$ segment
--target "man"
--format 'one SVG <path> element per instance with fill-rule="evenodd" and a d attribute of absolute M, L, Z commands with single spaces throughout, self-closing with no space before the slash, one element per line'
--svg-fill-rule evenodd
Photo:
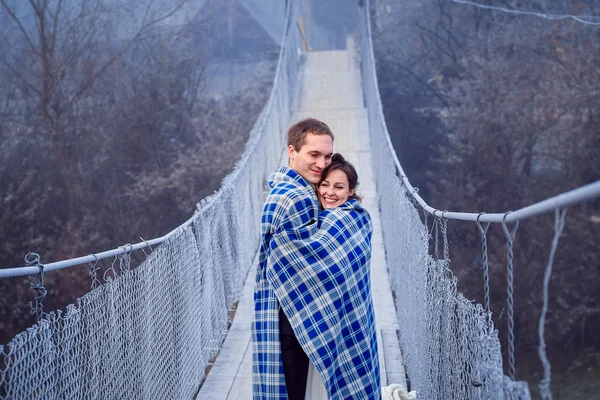
<path fill-rule="evenodd" d="M 319 180 L 323 169 L 331 163 L 334 136 L 329 127 L 323 122 L 313 118 L 307 118 L 291 126 L 288 131 L 288 147 L 289 167 L 282 166 L 271 175 L 269 182 L 271 189 L 264 206 L 261 222 L 261 241 L 258 267 L 254 291 L 254 316 L 252 324 L 253 358 L 253 399 L 277 399 L 304 400 L 309 360 L 294 334 L 289 322 L 281 308 L 266 276 L 267 254 L 271 237 L 280 231 L 304 227 L 314 227 L 315 232 L 319 213 L 319 206 L 314 187 Z"/>

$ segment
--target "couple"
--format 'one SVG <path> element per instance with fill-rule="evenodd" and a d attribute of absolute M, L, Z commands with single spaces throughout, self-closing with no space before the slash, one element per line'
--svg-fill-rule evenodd
<path fill-rule="evenodd" d="M 333 155 L 333 134 L 325 123 L 310 117 L 291 126 L 288 131 L 288 146 L 289 166 L 282 166 L 271 175 L 269 182 L 271 189 L 262 213 L 260 255 L 254 290 L 254 315 L 252 325 L 253 357 L 253 399 L 323 400 L 328 399 L 381 399 L 380 375 L 374 313 L 370 283 L 370 268 L 372 225 L 369 214 L 361 205 L 355 191 L 358 179 L 355 168 L 339 154 Z"/>

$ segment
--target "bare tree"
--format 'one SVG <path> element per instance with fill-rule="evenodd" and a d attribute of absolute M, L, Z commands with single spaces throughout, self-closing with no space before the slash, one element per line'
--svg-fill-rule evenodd
<path fill-rule="evenodd" d="M 221 1 L 187 2 L 76 0 L 20 1 L 0 0 L 0 130 L 0 239 L 4 251 L 0 253 L 0 266 L 22 265 L 25 252 L 36 251 L 42 255 L 42 263 L 112 248 L 138 239 L 163 235 L 189 217 L 199 199 L 217 189 L 242 152 L 249 132 L 266 99 L 276 63 L 277 47 L 239 6 L 229 11 Z M 252 43 L 258 54 L 248 54 L 256 59 L 271 58 L 257 67 L 245 84 L 220 92 L 218 98 L 207 92 L 206 68 L 211 59 L 224 56 L 218 52 L 229 39 L 221 27 L 227 26 L 227 13 L 241 29 L 233 31 L 234 44 L 241 39 Z M 32 323 L 27 308 L 32 296 L 26 279 L 0 280 L 0 343 L 7 343 L 12 336 Z M 46 311 L 62 308 L 89 289 L 89 278 L 85 266 L 47 274 Z"/>

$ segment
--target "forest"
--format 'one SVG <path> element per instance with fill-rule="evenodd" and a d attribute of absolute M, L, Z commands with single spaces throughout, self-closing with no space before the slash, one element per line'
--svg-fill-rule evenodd
<path fill-rule="evenodd" d="M 503 212 L 517 209 L 600 179 L 600 46 L 600 1 L 482 0 L 475 5 L 451 0 L 396 1 L 374 0 L 371 8 L 379 85 L 388 129 L 400 160 L 413 185 L 430 205 L 441 210 L 477 212 Z M 554 263 L 545 335 L 553 376 L 553 393 L 559 398 L 596 398 L 600 374 L 600 202 L 596 200 L 569 208 Z M 538 323 L 542 302 L 542 283 L 554 233 L 554 214 L 523 221 L 518 228 L 514 247 L 516 379 L 527 380 L 535 397 L 543 366 L 538 358 Z M 451 267 L 458 279 L 459 290 L 468 298 L 484 303 L 481 234 L 476 224 L 450 220 L 448 225 Z M 506 239 L 501 226 L 490 226 L 487 242 L 489 254 L 491 312 L 505 352 L 506 342 L 507 260 Z M 526 11 L 531 14 L 509 12 Z"/>
<path fill-rule="evenodd" d="M 25 1 L 0 0 L 0 119 L 0 268 L 22 266 L 27 252 L 40 253 L 42 264 L 84 255 L 164 235 L 191 217 L 197 202 L 220 187 L 221 181 L 231 170 L 244 149 L 249 132 L 268 98 L 280 48 L 236 1 L 174 1 L 38 0 Z M 36 322 L 29 312 L 36 293 L 30 287 L 30 277 L 0 279 L 0 344 L 7 344 L 13 336 Z M 86 265 L 45 274 L 47 292 L 43 311 L 62 309 L 91 288 L 90 267 Z M 101 262 L 100 280 L 112 261 Z"/>

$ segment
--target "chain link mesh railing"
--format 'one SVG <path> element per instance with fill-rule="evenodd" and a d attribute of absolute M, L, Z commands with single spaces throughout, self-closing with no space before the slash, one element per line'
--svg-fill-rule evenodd
<path fill-rule="evenodd" d="M 373 158 L 377 187 L 385 189 L 385 196 L 378 197 L 391 285 L 394 292 L 404 360 L 412 388 L 417 390 L 421 399 L 526 399 L 530 398 L 527 382 L 515 382 L 503 374 L 501 353 L 497 330 L 493 326 L 489 314 L 481 305 L 472 303 L 457 292 L 457 280 L 450 270 L 445 222 L 443 218 L 435 217 L 431 233 L 437 237 L 440 227 L 444 238 L 443 258 L 429 256 L 429 244 L 430 232 L 419 216 L 419 205 L 413 204 L 412 198 L 403 185 L 393 154 L 393 150 L 385 122 L 378 88 L 372 44 L 369 9 L 369 2 L 365 0 L 360 17 L 361 36 L 360 51 L 363 90 L 368 113 L 371 143 L 371 151 L 379 156 Z M 437 241 L 434 247 L 439 255 Z"/>
<path fill-rule="evenodd" d="M 260 214 L 264 200 L 266 178 L 276 167 L 285 144 L 285 134 L 295 102 L 301 57 L 301 38 L 295 25 L 301 6 L 290 2 L 286 10 L 285 32 L 270 98 L 256 122 L 244 153 L 232 173 L 225 178 L 219 192 L 201 202 L 193 218 L 169 234 L 164 242 L 137 267 L 130 269 L 130 254 L 121 255 L 115 276 L 86 294 L 64 312 L 43 313 L 38 323 L 18 335 L 6 346 L 0 346 L 0 399 L 67 398 L 90 399 L 193 398 L 200 385 L 210 358 L 215 355 L 227 328 L 229 308 L 239 295 L 246 275 L 253 262 L 258 245 Z"/>

